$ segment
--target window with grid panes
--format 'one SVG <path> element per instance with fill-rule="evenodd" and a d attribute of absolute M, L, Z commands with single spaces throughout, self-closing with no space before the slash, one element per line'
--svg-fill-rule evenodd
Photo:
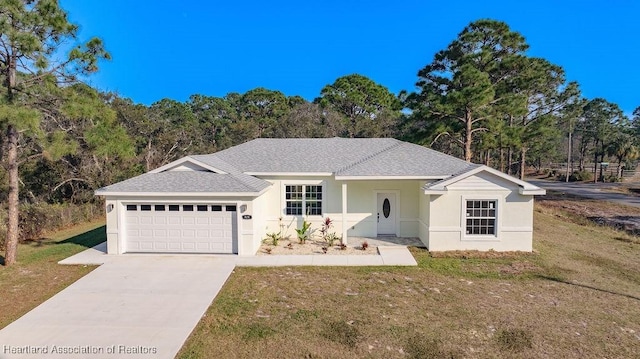
<path fill-rule="evenodd" d="M 322 215 L 322 185 L 285 185 L 285 215 Z"/>
<path fill-rule="evenodd" d="M 496 235 L 496 214 L 497 200 L 466 200 L 466 235 Z"/>

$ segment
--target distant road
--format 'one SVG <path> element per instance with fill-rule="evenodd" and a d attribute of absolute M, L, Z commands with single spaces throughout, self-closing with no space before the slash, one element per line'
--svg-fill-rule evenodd
<path fill-rule="evenodd" d="M 636 197 L 631 195 L 620 193 L 614 193 L 602 191 L 603 188 L 616 186 L 615 184 L 605 183 L 569 183 L 554 181 L 539 180 L 529 179 L 528 182 L 545 189 L 566 193 L 592 199 L 612 202 L 640 208 L 640 197 Z"/>

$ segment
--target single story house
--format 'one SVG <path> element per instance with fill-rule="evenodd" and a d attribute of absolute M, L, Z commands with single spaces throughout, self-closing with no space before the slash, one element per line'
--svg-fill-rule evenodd
<path fill-rule="evenodd" d="M 188 156 L 136 177 L 97 190 L 95 194 L 106 198 L 108 254 L 136 252 L 226 253 L 244 255 L 255 255 L 267 233 L 282 232 L 294 237 L 304 218 L 317 230 L 326 216 L 334 222 L 333 230 L 348 243 L 350 237 L 375 237 L 382 236 L 417 237 L 432 251 L 463 250 L 532 251 L 533 209 L 534 195 L 546 194 L 543 189 L 483 165 L 469 163 L 425 147 L 389 138 L 337 138 L 273 139 L 259 138 L 213 154 Z"/>

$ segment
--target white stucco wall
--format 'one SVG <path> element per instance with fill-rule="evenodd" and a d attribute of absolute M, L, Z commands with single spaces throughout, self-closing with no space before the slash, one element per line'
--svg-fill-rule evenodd
<path fill-rule="evenodd" d="M 429 222 L 428 236 L 424 241 L 430 251 L 468 250 L 525 251 L 532 251 L 533 209 L 533 196 L 525 196 L 518 194 L 518 188 L 515 184 L 488 173 L 480 173 L 448 186 L 446 194 L 430 196 Z M 466 235 L 465 210 L 466 200 L 497 200 L 497 232 L 495 236 Z"/>

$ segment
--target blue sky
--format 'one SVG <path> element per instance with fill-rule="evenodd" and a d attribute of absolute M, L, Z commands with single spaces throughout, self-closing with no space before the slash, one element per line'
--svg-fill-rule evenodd
<path fill-rule="evenodd" d="M 81 26 L 80 38 L 85 40 L 93 36 L 102 37 L 114 60 L 102 64 L 100 72 L 90 78 L 89 84 L 106 91 L 113 91 L 147 105 L 164 98 L 184 101 L 192 94 L 223 96 L 229 92 L 244 92 L 257 87 L 264 87 L 311 100 L 318 96 L 322 87 L 335 81 L 338 77 L 354 73 L 362 74 L 385 86 L 397 94 L 401 89 L 414 90 L 418 70 L 431 62 L 435 53 L 447 46 L 468 23 L 483 17 L 506 21 L 512 29 L 524 35 L 530 45 L 529 56 L 543 57 L 564 68 L 568 79 L 579 83 L 586 98 L 602 97 L 617 104 L 628 114 L 640 105 L 640 28 L 637 24 L 640 13 L 640 0 L 564 0 L 402 1 L 355 0 L 299 1 L 213 1 L 173 0 L 139 1 L 111 0 L 107 1 L 61 0 L 61 6 L 69 12 L 70 19 Z"/>

